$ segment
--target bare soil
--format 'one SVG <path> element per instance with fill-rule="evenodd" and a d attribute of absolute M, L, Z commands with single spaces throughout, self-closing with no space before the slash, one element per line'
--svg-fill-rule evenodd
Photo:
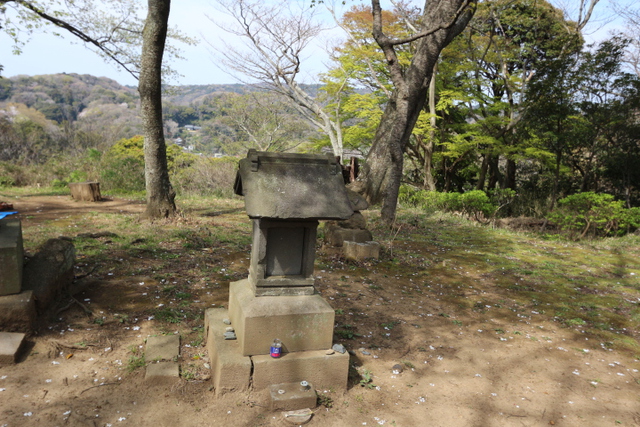
<path fill-rule="evenodd" d="M 396 263 L 349 263 L 331 251 L 319 248 L 316 271 L 318 289 L 337 311 L 335 340 L 349 348 L 354 368 L 347 393 L 319 389 L 321 403 L 309 424 L 320 426 L 591 426 L 640 425 L 639 362 L 632 354 L 612 349 L 577 329 L 565 328 L 534 310 L 515 310 L 513 306 L 481 303 L 506 299 L 492 284 L 496 277 L 451 262 L 447 270 L 460 285 L 457 296 L 476 302 L 473 309 L 458 307 L 432 270 L 430 260 L 440 248 L 405 241 L 398 235 L 393 243 L 395 251 L 408 250 L 416 256 Z M 94 259 L 93 255 L 78 252 L 78 276 L 84 275 L 74 304 L 69 298 L 41 319 L 40 329 L 29 338 L 28 348 L 18 364 L 0 367 L 0 426 L 278 426 L 286 424 L 281 414 L 268 411 L 264 392 L 232 393 L 216 398 L 209 376 L 206 351 L 201 335 L 202 314 L 206 308 L 227 304 L 229 282 L 246 276 L 249 246 L 198 247 L 196 251 L 184 251 L 179 247 L 167 247 L 161 261 L 133 241 L 126 249 L 115 247 L 110 260 Z M 10 199 L 22 217 L 26 249 L 33 250 L 28 238 L 44 238 L 35 230 L 59 222 L 66 235 L 108 230 L 109 214 L 130 215 L 132 219 L 145 208 L 139 202 L 116 199 L 99 203 L 75 202 L 66 196 L 34 196 Z M 143 350 L 145 337 L 163 333 L 180 333 L 182 378 L 171 386 L 148 386 L 144 381 L 144 368 L 136 368 L 135 357 Z M 154 225 L 159 228 L 214 229 L 249 220 L 236 208 L 187 212 L 182 220 Z M 180 320 L 169 317 L 175 311 L 161 311 L 166 307 L 180 308 L 185 314 Z M 94 238 L 99 246 L 113 244 L 108 236 Z M 402 373 L 394 372 L 393 365 L 401 365 Z"/>

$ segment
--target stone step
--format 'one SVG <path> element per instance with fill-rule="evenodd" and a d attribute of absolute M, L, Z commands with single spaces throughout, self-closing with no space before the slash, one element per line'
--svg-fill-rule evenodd
<path fill-rule="evenodd" d="M 180 339 L 179 335 L 168 335 L 166 336 L 152 336 L 148 337 L 145 349 L 145 360 L 150 363 L 147 365 L 145 373 L 145 382 L 156 385 L 170 384 L 179 378 L 180 373 L 178 360 L 180 345 Z"/>
<path fill-rule="evenodd" d="M 21 333 L 0 332 L 0 366 L 5 365 L 17 363 L 17 359 L 25 338 L 27 334 Z"/>

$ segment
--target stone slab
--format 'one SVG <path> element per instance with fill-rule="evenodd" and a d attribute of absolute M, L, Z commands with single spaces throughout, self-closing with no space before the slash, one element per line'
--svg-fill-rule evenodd
<path fill-rule="evenodd" d="M 275 338 L 279 338 L 283 345 L 283 352 L 290 352 L 316 350 L 325 350 L 331 348 L 335 315 L 334 309 L 319 295 L 286 296 L 255 296 L 249 281 L 245 280 L 230 283 L 229 315 L 236 332 L 242 355 L 247 356 L 269 354 L 271 344 Z"/>
<path fill-rule="evenodd" d="M 33 291 L 28 290 L 15 295 L 0 296 L 0 331 L 11 332 L 29 332 L 34 328 L 36 319 L 36 305 Z"/>
<path fill-rule="evenodd" d="M 373 241 L 363 243 L 359 243 L 350 241 L 345 241 L 343 245 L 344 255 L 348 259 L 359 261 L 371 258 L 375 259 L 379 259 L 380 249 L 380 243 Z"/>
<path fill-rule="evenodd" d="M 345 188 L 340 166 L 332 154 L 322 155 L 308 154 L 261 152 L 250 149 L 246 158 L 240 160 L 234 188 L 236 194 L 244 196 L 247 215 L 252 218 L 297 219 L 348 219 L 354 212 Z"/>
<path fill-rule="evenodd" d="M 270 411 L 289 411 L 310 408 L 315 408 L 317 404 L 317 397 L 315 389 L 310 382 L 307 387 L 303 387 L 300 383 L 284 383 L 282 384 L 276 384 L 269 387 L 270 407 Z"/>
<path fill-rule="evenodd" d="M 170 383 L 172 383 L 179 378 L 179 365 L 177 362 L 167 361 L 162 362 L 147 364 L 145 375 L 145 382 L 149 384 L 160 385 Z"/>
<path fill-rule="evenodd" d="M 252 384 L 255 390 L 262 390 L 275 384 L 286 383 L 298 383 L 306 381 L 312 384 L 318 389 L 332 389 L 338 391 L 346 391 L 347 387 L 349 364 L 349 352 L 342 354 L 336 352 L 328 356 L 325 349 L 318 351 L 308 351 L 284 354 L 279 358 L 273 358 L 268 355 L 252 356 L 253 370 Z"/>
<path fill-rule="evenodd" d="M 19 293 L 22 288 L 23 266 L 24 262 L 22 232 L 20 220 L 14 216 L 8 216 L 0 220 L 0 296 L 15 294 Z"/>
<path fill-rule="evenodd" d="M 148 361 L 162 361 L 160 360 L 169 361 L 176 360 L 179 355 L 180 338 L 179 335 L 167 335 L 165 336 L 151 336 L 147 338 L 145 353 L 145 360 Z"/>
<path fill-rule="evenodd" d="M 0 332 L 0 366 L 5 365 L 12 364 L 17 361 L 17 357 L 24 341 L 26 335 L 23 333 L 18 333 Z"/>
<path fill-rule="evenodd" d="M 250 384 L 252 364 L 250 358 L 242 355 L 239 344 L 237 340 L 225 340 L 224 335 L 225 329 L 229 326 L 222 321 L 229 318 L 228 310 L 219 308 L 217 309 L 209 309 L 205 311 L 205 334 L 207 341 L 206 345 L 211 365 L 213 385 L 217 396 L 234 391 L 243 391 L 248 390 Z"/>

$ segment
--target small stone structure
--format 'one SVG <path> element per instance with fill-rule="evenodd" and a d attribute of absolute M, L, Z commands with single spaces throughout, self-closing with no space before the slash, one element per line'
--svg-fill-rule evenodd
<path fill-rule="evenodd" d="M 15 294 L 20 293 L 22 280 L 24 259 L 23 254 L 23 247 L 21 223 L 19 219 L 13 215 L 0 219 L 0 296 Z"/>
<path fill-rule="evenodd" d="M 61 239 L 51 239 L 41 246 L 36 254 L 25 264 L 23 249 L 21 222 L 17 215 L 10 215 L 0 220 L 0 364 L 15 362 L 25 336 L 34 329 L 37 313 L 45 311 L 61 294 L 68 291 L 74 277 L 73 268 L 75 257 L 75 248 L 71 242 Z"/>
<path fill-rule="evenodd" d="M 366 220 L 361 211 L 368 209 L 369 204 L 362 196 L 351 190 L 347 189 L 348 196 L 354 209 L 353 215 L 346 220 L 330 221 L 326 222 L 324 228 L 324 241 L 327 246 L 338 248 L 342 248 L 343 255 L 348 259 L 359 261 L 369 258 L 379 259 L 380 244 L 374 241 L 371 233 L 367 228 Z"/>
<path fill-rule="evenodd" d="M 31 292 L 22 292 L 23 265 L 24 261 L 21 222 L 16 216 L 11 215 L 0 219 L 0 365 L 15 363 L 19 352 L 24 342 L 25 334 L 16 331 L 27 331 L 31 328 L 35 320 L 35 301 Z"/>
<path fill-rule="evenodd" d="M 321 387 L 346 390 L 350 355 L 331 351 L 335 316 L 333 308 L 315 291 L 313 269 L 318 219 L 345 220 L 355 212 L 344 185 L 340 166 L 332 155 L 279 154 L 251 151 L 240 163 L 235 185 L 236 194 L 244 195 L 247 213 L 253 223 L 253 245 L 248 279 L 230 283 L 229 309 L 209 309 L 205 315 L 207 345 L 212 365 L 214 386 L 217 394 L 247 389 L 251 383 L 254 390 L 262 390 L 277 385 L 278 390 L 298 390 L 302 381 Z M 309 406 L 308 393 L 296 391 L 286 403 L 281 396 L 271 402 L 273 407 L 296 409 L 297 405 Z M 282 354 L 278 359 L 270 356 L 270 345 L 276 337 L 282 341 Z M 231 324 L 238 340 L 225 339 L 224 334 Z"/>
<path fill-rule="evenodd" d="M 99 182 L 80 182 L 78 183 L 69 183 L 68 187 L 69 186 L 71 193 L 72 198 L 79 201 L 91 201 L 93 202 L 102 200 L 100 190 L 100 186 Z"/>

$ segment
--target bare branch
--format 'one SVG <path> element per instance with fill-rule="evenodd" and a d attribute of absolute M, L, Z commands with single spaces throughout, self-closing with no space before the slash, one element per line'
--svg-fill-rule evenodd
<path fill-rule="evenodd" d="M 19 4 L 54 25 L 67 31 L 84 42 L 95 46 L 109 58 L 115 62 L 135 78 L 138 79 L 137 72 L 131 69 L 119 59 L 115 52 L 105 46 L 105 44 L 91 37 L 76 27 L 41 10 L 31 3 L 23 0 L 13 0 L 14 2 Z"/>

